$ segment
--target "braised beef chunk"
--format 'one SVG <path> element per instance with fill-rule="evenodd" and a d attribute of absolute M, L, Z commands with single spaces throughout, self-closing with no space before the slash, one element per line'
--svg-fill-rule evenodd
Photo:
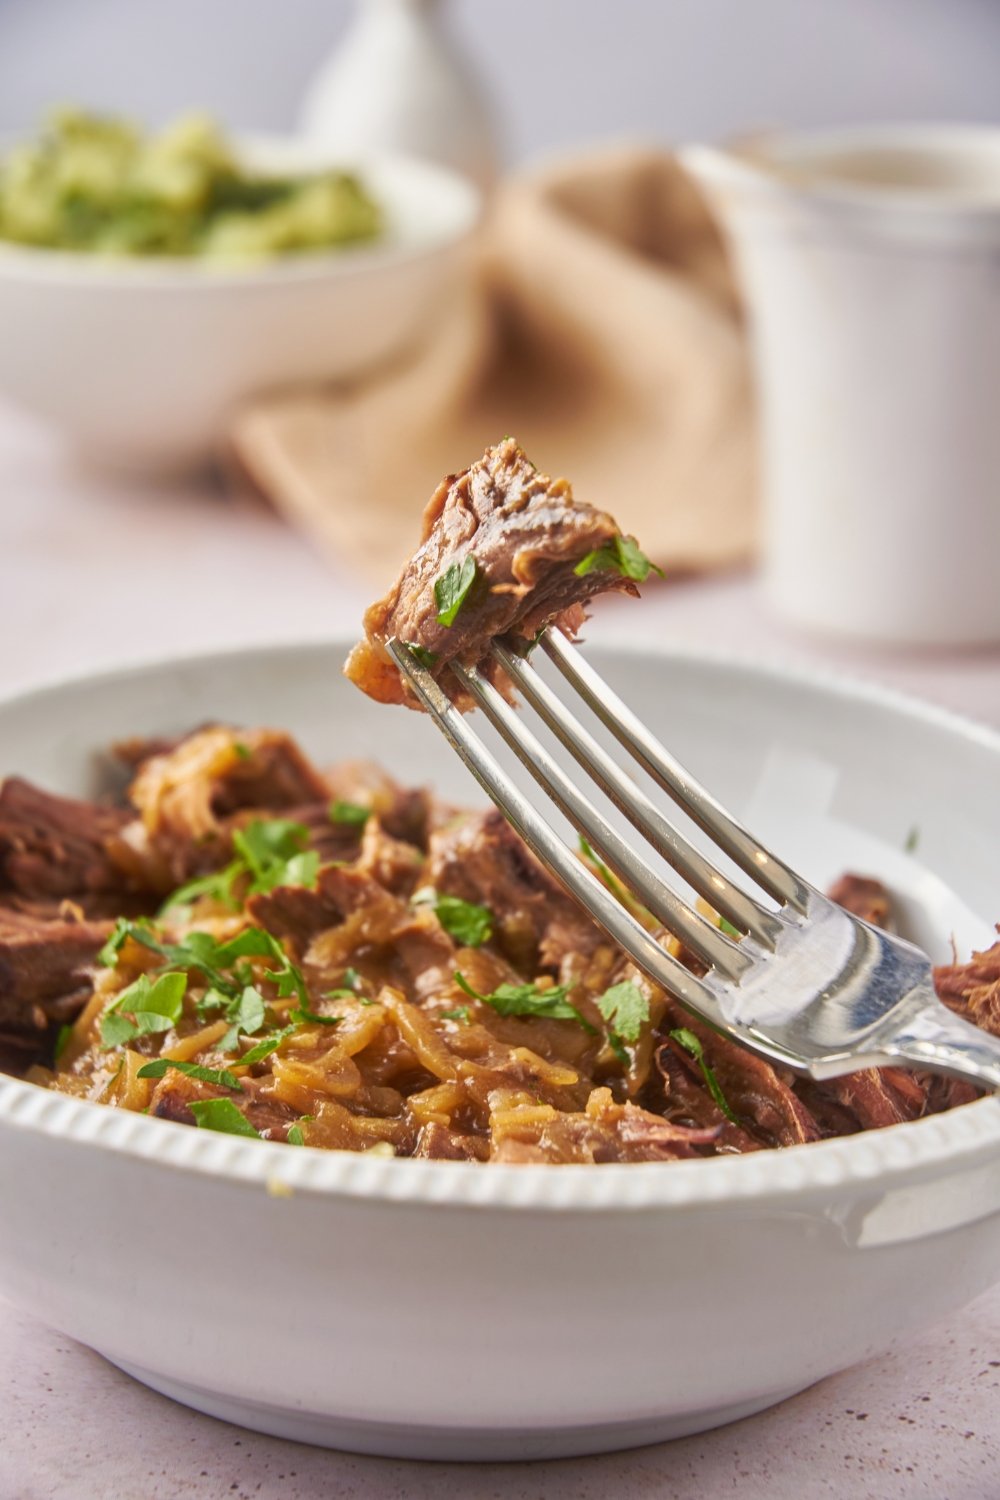
<path fill-rule="evenodd" d="M 11 910 L 0 910 L 0 1054 L 6 1054 L 8 1066 L 21 1068 L 39 1059 L 50 1044 L 52 1028 L 74 1021 L 92 992 L 89 971 L 114 927 L 112 923 L 68 920 L 42 920 Z"/>
<path fill-rule="evenodd" d="M 135 892 L 138 886 L 115 862 L 108 851 L 115 837 L 131 815 L 120 809 L 105 809 L 88 802 L 56 796 L 46 792 L 17 777 L 7 777 L 0 788 L 0 902 L 7 895 L 37 902 L 57 903 L 65 898 L 84 903 L 103 896 L 125 897 Z"/>
<path fill-rule="evenodd" d="M 574 636 L 584 620 L 583 605 L 596 594 L 612 590 L 636 594 L 635 582 L 613 560 L 620 532 L 612 517 L 574 498 L 568 481 L 539 474 L 513 439 L 506 439 L 468 469 L 444 479 L 425 508 L 420 546 L 389 593 L 365 612 L 365 639 L 354 648 L 343 671 L 376 701 L 418 707 L 383 646 L 392 636 L 420 650 L 422 659 L 437 676 L 452 657 L 469 666 L 480 662 L 494 676 L 492 663 L 483 660 L 493 637 L 505 634 L 528 641 L 549 621 Z M 461 708 L 473 706 L 448 673 L 441 682 Z M 600 554 L 597 565 L 579 575 L 575 567 L 593 554 Z M 460 602 L 447 622 L 441 619 L 461 594 Z M 632 575 L 646 576 L 641 566 Z"/>
<path fill-rule="evenodd" d="M 835 882 L 826 893 L 828 897 L 849 912 L 876 927 L 887 930 L 892 928 L 892 906 L 890 896 L 885 886 L 879 880 L 848 873 Z"/>

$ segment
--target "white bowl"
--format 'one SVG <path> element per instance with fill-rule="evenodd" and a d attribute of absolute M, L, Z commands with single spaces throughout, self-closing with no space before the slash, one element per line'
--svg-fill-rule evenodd
<path fill-rule="evenodd" d="M 196 1408 L 272 1434 L 366 1452 L 425 1458 L 534 1458 L 601 1451 L 690 1433 L 754 1412 L 884 1347 L 977 1294 L 1000 1275 L 1000 1104 L 992 1097 L 942 1116 L 850 1138 L 736 1158 L 600 1167 L 513 1167 L 382 1159 L 243 1141 L 60 1096 L 9 1078 L 0 1080 L 0 1293 L 158 1389 Z M 969 941 L 989 940 L 987 917 L 1000 915 L 1000 736 L 896 695 L 698 655 L 602 647 L 591 658 L 698 775 L 739 811 L 754 803 L 765 818 L 800 809 L 789 830 L 812 828 L 818 853 L 794 850 L 808 877 L 827 878 L 829 861 L 856 856 L 895 886 L 932 947 L 946 947 L 949 922 Z M 316 758 L 373 753 L 410 782 L 433 779 L 449 797 L 469 797 L 469 783 L 428 720 L 370 704 L 338 675 L 345 647 L 325 645 L 205 657 L 66 684 L 0 703 L 0 766 L 69 792 L 87 790 L 94 751 L 120 735 L 174 730 L 215 717 L 288 726 Z M 920 862 L 899 852 L 911 826 L 921 828 Z"/>
<path fill-rule="evenodd" d="M 194 259 L 102 258 L 92 254 L 25 247 L 0 241 L 0 392 L 63 429 L 85 454 L 104 463 L 146 470 L 180 469 L 203 461 L 218 443 L 230 412 L 244 399 L 268 390 L 302 383 L 353 379 L 414 347 L 433 325 L 459 281 L 459 269 L 482 204 L 478 190 L 463 177 L 429 162 L 386 156 L 358 166 L 360 175 L 387 215 L 387 234 L 377 244 L 277 258 L 257 267 L 220 267 Z M 243 149 L 246 157 L 289 171 L 333 164 L 304 142 L 255 139 Z"/>

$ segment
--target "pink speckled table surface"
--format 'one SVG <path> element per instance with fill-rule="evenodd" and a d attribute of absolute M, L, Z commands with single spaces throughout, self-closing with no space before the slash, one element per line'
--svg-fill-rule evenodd
<path fill-rule="evenodd" d="M 379 1500 L 482 1497 L 488 1500 L 712 1500 L 732 1494 L 743 1500 L 996 1500 L 1000 1493 L 1000 1286 L 926 1335 L 862 1366 L 833 1377 L 768 1412 L 713 1433 L 628 1453 L 546 1464 L 477 1467 L 405 1463 L 328 1452 L 250 1434 L 180 1407 L 140 1386 L 89 1352 L 0 1302 L 0 1500 Z M 0 692 L 65 675 L 192 649 L 320 637 L 354 630 L 369 589 L 349 571 L 319 556 L 260 504 L 210 484 L 142 489 L 131 482 L 79 473 L 48 434 L 0 407 L 0 679 Z M 653 587 L 640 605 L 608 601 L 593 624 L 652 639 L 705 644 L 877 679 L 1000 727 L 1000 652 L 902 654 L 802 640 L 766 620 L 753 578 L 736 577 Z"/>

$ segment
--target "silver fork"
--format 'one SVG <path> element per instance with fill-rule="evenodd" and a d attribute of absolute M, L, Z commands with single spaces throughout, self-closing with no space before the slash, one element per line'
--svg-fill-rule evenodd
<path fill-rule="evenodd" d="M 631 755 L 753 883 L 780 905 L 774 912 L 733 883 L 682 834 L 576 719 L 526 659 L 496 640 L 490 653 L 569 752 L 650 845 L 742 936 L 737 942 L 682 899 L 594 807 L 492 685 L 477 672 L 451 662 L 451 670 L 547 794 L 631 894 L 708 967 L 699 978 L 674 957 L 583 863 L 517 787 L 428 671 L 398 639 L 386 645 L 400 672 L 462 759 L 525 842 L 645 975 L 712 1026 L 768 1061 L 819 1080 L 885 1064 L 932 1070 L 1000 1089 L 1000 1041 L 951 1013 L 936 997 L 930 960 L 919 948 L 848 913 L 802 879 L 739 824 L 663 747 L 560 632 L 547 628 L 537 643 L 569 683 Z"/>

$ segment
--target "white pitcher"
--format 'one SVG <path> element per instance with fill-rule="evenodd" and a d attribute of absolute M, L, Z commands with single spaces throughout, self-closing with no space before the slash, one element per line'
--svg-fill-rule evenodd
<path fill-rule="evenodd" d="M 705 190 L 732 241 L 748 309 L 760 408 L 765 490 L 763 559 L 766 594 L 776 612 L 802 626 L 888 642 L 959 645 L 1000 641 L 1000 129 L 950 126 L 873 127 L 779 138 L 738 153 L 700 145 L 683 148 L 680 159 Z"/>
<path fill-rule="evenodd" d="M 349 159 L 385 151 L 425 156 L 463 171 L 485 188 L 495 179 L 497 164 L 492 117 L 483 86 L 453 46 L 442 23 L 441 0 L 356 0 L 356 15 L 343 41 L 320 69 L 309 88 L 299 117 L 303 133 Z"/>

